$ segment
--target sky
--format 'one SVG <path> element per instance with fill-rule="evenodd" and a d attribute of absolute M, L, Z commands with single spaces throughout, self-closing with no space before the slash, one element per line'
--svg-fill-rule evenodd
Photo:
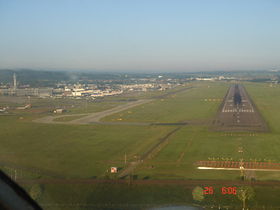
<path fill-rule="evenodd" d="M 151 72 L 168 72 L 254 70 L 267 70 L 280 67 L 280 0 L 274 0 L 75 0 L 0 0 L 0 69 L 11 69 L 26 68 L 37 69 L 114 71 Z"/>

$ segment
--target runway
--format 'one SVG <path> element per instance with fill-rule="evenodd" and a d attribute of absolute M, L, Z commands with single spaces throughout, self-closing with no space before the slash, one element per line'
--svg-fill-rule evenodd
<path fill-rule="evenodd" d="M 215 129 L 221 131 L 267 131 L 267 126 L 255 105 L 242 85 L 232 85 L 229 89 L 219 109 L 217 114 L 217 118 L 214 123 L 215 125 Z"/>

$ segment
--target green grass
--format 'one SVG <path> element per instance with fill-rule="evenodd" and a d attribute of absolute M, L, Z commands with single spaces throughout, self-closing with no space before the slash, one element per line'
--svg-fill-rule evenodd
<path fill-rule="evenodd" d="M 80 126 L 76 125 L 53 125 L 30 123 L 28 122 L 33 115 L 25 112 L 24 119 L 19 119 L 19 116 L 2 116 L 0 122 L 2 129 L 0 136 L 2 160 L 9 161 L 21 165 L 46 169 L 68 176 L 83 177 L 102 176 L 108 167 L 114 165 L 122 167 L 125 152 L 129 161 L 133 161 L 135 156 L 143 153 L 171 130 L 171 127 L 155 126 L 91 125 Z M 137 167 L 136 173 L 140 176 L 148 176 L 153 179 L 191 179 L 195 178 L 204 179 L 235 179 L 239 177 L 239 172 L 211 171 L 201 171 L 196 169 L 193 163 L 199 160 L 208 160 L 208 158 L 232 158 L 238 161 L 241 157 L 238 151 L 238 147 L 243 146 L 245 160 L 269 161 L 280 162 L 279 153 L 280 143 L 279 138 L 280 128 L 277 122 L 277 110 L 280 103 L 280 87 L 271 88 L 266 84 L 245 83 L 246 87 L 252 97 L 271 128 L 271 133 L 260 133 L 256 136 L 223 136 L 221 132 L 214 132 L 204 125 L 187 125 L 169 138 L 169 143 L 152 159 Z M 187 120 L 193 120 L 198 123 L 213 118 L 221 102 L 205 100 L 209 98 L 213 99 L 222 98 L 230 84 L 226 83 L 200 83 L 194 82 L 191 89 L 171 95 L 163 99 L 155 99 L 154 101 L 108 117 L 109 120 L 121 116 L 123 121 L 176 122 Z M 279 173 L 261 172 L 256 175 L 261 179 L 280 179 Z M 57 118 L 61 121 L 71 120 L 79 116 Z M 101 106 L 95 110 L 102 110 L 105 102 L 93 104 Z M 117 101 L 117 97 L 109 99 L 111 101 Z M 29 146 L 21 147 L 22 143 Z M 120 101 L 126 100 L 121 96 Z M 109 100 L 107 102 L 109 107 Z"/>
<path fill-rule="evenodd" d="M 226 160 L 226 158 L 231 158 L 236 161 L 243 157 L 245 161 L 253 161 L 280 162 L 279 151 L 280 153 L 280 128 L 279 124 L 280 116 L 278 110 L 280 106 L 280 86 L 272 88 L 267 84 L 246 83 L 245 85 L 249 93 L 254 100 L 261 113 L 262 113 L 270 128 L 270 132 L 264 133 L 258 133 L 254 136 L 244 135 L 247 132 L 241 133 L 236 133 L 232 136 L 223 136 L 221 132 L 212 132 L 209 128 L 198 125 L 194 126 L 187 126 L 178 131 L 176 134 L 170 137 L 168 145 L 161 150 L 153 159 L 148 161 L 139 168 L 137 172 L 141 177 L 149 177 L 153 179 L 239 179 L 239 171 L 223 171 L 199 170 L 195 168 L 194 163 L 200 160 L 206 160 L 214 158 L 217 160 Z M 256 172 L 257 179 L 264 180 L 280 180 L 280 172 Z M 243 147 L 244 155 L 238 154 L 238 147 Z M 201 91 L 201 98 L 206 97 L 204 94 L 209 94 L 205 91 Z M 202 106 L 196 106 L 193 112 L 196 113 L 196 108 L 202 109 Z M 220 86 L 216 86 L 218 92 Z M 211 111 L 207 111 L 210 116 Z M 152 165 L 155 167 L 150 167 Z"/>
<path fill-rule="evenodd" d="M 242 204 L 236 195 L 225 195 L 221 194 L 222 185 L 214 185 L 214 195 L 204 195 L 204 199 L 200 202 L 193 200 L 192 191 L 195 187 L 187 187 L 183 185 L 138 185 L 134 184 L 130 185 L 126 184 L 71 184 L 45 184 L 40 186 L 42 190 L 40 194 L 36 200 L 39 202 L 44 209 L 64 209 L 133 209 L 147 209 L 155 207 L 178 206 L 202 205 L 205 209 L 218 209 L 219 206 L 225 209 L 241 209 Z M 267 209 L 271 210 L 279 208 L 279 198 L 280 194 L 279 187 L 252 187 L 256 195 L 245 205 L 251 209 Z M 35 185 L 24 185 L 28 192 L 30 192 L 30 188 Z"/>
<path fill-rule="evenodd" d="M 208 119 L 214 116 L 221 101 L 205 101 L 205 99 L 222 99 L 226 92 L 229 84 L 225 83 L 197 83 L 193 82 L 195 83 L 191 83 L 192 88 L 185 91 L 170 95 L 165 98 L 155 100 L 149 103 L 106 117 L 101 120 L 106 121 L 115 121 L 120 118 L 122 118 L 122 121 L 137 122 L 166 122 L 164 123 L 173 122 L 178 122 L 188 120 L 202 120 Z"/>
<path fill-rule="evenodd" d="M 275 85 L 275 83 L 272 88 L 270 84 L 264 83 L 245 83 L 247 90 L 253 99 L 258 108 L 262 114 L 264 118 L 268 124 L 272 134 L 280 134 L 280 114 L 279 110 L 280 104 L 280 86 L 279 84 Z"/>
<path fill-rule="evenodd" d="M 222 136 L 222 133 L 208 131 L 208 128 L 197 126 L 186 126 L 176 133 L 174 136 L 170 137 L 169 144 L 158 153 L 156 157 L 149 161 L 140 168 L 138 168 L 138 172 L 142 177 L 149 176 L 154 179 L 160 179 L 164 178 L 171 179 L 229 179 L 233 180 L 238 178 L 240 174 L 238 171 L 224 171 L 202 170 L 198 170 L 194 165 L 195 162 L 201 160 L 211 160 L 215 157 L 215 160 L 224 160 L 232 158 L 235 161 L 239 161 L 241 157 L 246 161 L 265 161 L 280 162 L 279 152 L 280 144 L 278 135 L 268 134 L 258 134 L 258 136 L 244 136 L 240 137 L 236 136 Z M 258 174 L 262 179 L 266 178 L 268 179 L 273 178 L 280 179 L 280 173 L 263 172 Z M 244 151 L 244 155 L 238 154 L 238 149 L 241 145 Z M 154 168 L 149 167 L 153 164 Z"/>
<path fill-rule="evenodd" d="M 87 125 L 89 126 L 57 125 L 53 125 L 22 122 L 13 117 L 1 117 L 0 120 L 1 131 L 0 136 L 0 142 L 1 146 L 0 151 L 2 161 L 10 162 L 22 166 L 49 170 L 68 177 L 90 177 L 103 175 L 106 170 L 109 166 L 122 166 L 125 151 L 129 159 L 137 154 L 141 154 L 158 140 L 163 135 L 169 130 L 165 128 L 155 127 L 121 126 Z"/>
<path fill-rule="evenodd" d="M 268 84 L 258 83 L 244 83 L 246 88 L 269 126 L 270 132 L 264 133 L 259 133 L 255 136 L 238 136 L 238 132 L 231 136 L 224 136 L 222 132 L 211 131 L 204 123 L 214 118 L 221 101 L 209 101 L 204 99 L 222 99 L 230 84 L 221 82 L 192 82 L 193 88 L 161 99 L 156 99 L 149 103 L 106 117 L 103 121 L 113 121 L 119 118 L 128 122 L 177 122 L 190 120 L 197 123 L 196 125 L 186 125 L 169 137 L 168 142 L 153 158 L 146 161 L 133 172 L 140 179 L 146 178 L 151 179 L 223 179 L 235 180 L 239 178 L 239 171 L 223 171 L 199 170 L 195 168 L 194 162 L 211 158 L 221 159 L 230 158 L 238 161 L 242 156 L 238 152 L 238 147 L 243 146 L 245 161 L 265 161 L 280 162 L 280 111 L 280 85 L 272 87 Z M 141 155 L 150 148 L 175 127 L 171 126 L 139 126 L 117 125 L 54 125 L 31 123 L 31 119 L 51 114 L 49 113 L 34 113 L 27 110 L 15 112 L 16 116 L 0 116 L 0 157 L 2 162 L 22 167 L 36 168 L 49 171 L 70 178 L 103 178 L 110 166 L 124 167 L 124 156 L 126 152 L 128 161 L 135 161 L 135 155 Z M 142 204 L 148 204 L 158 200 L 159 205 L 170 203 L 192 203 L 190 192 L 182 187 L 130 187 L 131 191 L 125 186 L 119 186 L 51 185 L 44 185 L 44 195 L 39 201 L 43 203 L 51 202 L 56 203 L 82 202 L 89 203 L 98 201 L 102 204 L 108 202 L 122 204 L 127 200 L 131 205 L 138 201 Z M 110 98 L 100 102 L 91 102 L 68 100 L 52 101 L 53 99 L 41 99 L 34 103 L 34 109 L 53 107 L 53 103 L 65 103 L 71 113 L 76 114 L 101 111 L 125 103 L 126 99 L 149 98 L 164 93 L 156 91 L 127 97 L 122 96 Z M 256 188 L 258 201 L 251 205 L 261 205 L 272 206 L 277 204 L 278 189 L 269 189 L 266 194 L 273 193 L 271 198 L 264 193 L 263 188 Z M 259 180 L 280 180 L 280 172 L 257 172 L 255 177 Z M 220 197 L 216 201 L 210 200 L 205 203 L 218 202 L 221 198 L 224 205 L 229 204 Z M 57 119 L 69 121 L 74 116 Z M 31 173 L 26 178 L 35 177 Z M 77 103 L 72 108 L 71 103 Z M 261 195 L 266 196 L 264 200 Z"/>

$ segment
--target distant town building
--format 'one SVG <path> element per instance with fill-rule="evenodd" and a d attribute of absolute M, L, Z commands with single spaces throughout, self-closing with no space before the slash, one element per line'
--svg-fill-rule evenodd
<path fill-rule="evenodd" d="M 201 81 L 213 81 L 216 79 L 214 78 L 205 78 L 197 77 L 196 80 Z"/>

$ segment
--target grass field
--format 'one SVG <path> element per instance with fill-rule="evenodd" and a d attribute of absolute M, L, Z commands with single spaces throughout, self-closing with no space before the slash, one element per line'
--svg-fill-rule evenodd
<path fill-rule="evenodd" d="M 41 190 L 36 200 L 40 203 L 43 208 L 52 210 L 57 209 L 61 210 L 76 209 L 150 209 L 154 207 L 166 207 L 195 205 L 203 206 L 205 210 L 212 209 L 218 209 L 219 206 L 223 209 L 242 209 L 242 204 L 236 195 L 222 195 L 221 192 L 222 185 L 217 185 L 213 186 L 215 190 L 214 195 L 205 195 L 203 200 L 200 202 L 193 200 L 192 189 L 183 185 L 148 185 L 108 184 L 94 184 L 90 185 L 62 184 L 49 184 L 40 186 Z M 253 187 L 255 194 L 252 200 L 246 202 L 249 209 L 264 209 L 273 210 L 279 208 L 280 187 L 269 188 L 265 187 Z M 34 186 L 25 186 L 29 191 Z"/>
<path fill-rule="evenodd" d="M 1 144 L 0 153 L 2 162 L 14 163 L 19 166 L 32 167 L 48 170 L 62 175 L 66 177 L 89 177 L 100 176 L 111 166 L 122 166 L 124 161 L 124 154 L 127 153 L 128 160 L 134 156 L 142 153 L 146 150 L 162 136 L 168 131 L 168 128 L 156 127 L 117 126 L 102 126 L 98 125 L 80 126 L 56 125 L 51 125 L 21 122 L 14 117 L 2 116 L 0 123 L 1 129 L 0 138 Z"/>
<path fill-rule="evenodd" d="M 279 134 L 280 132 L 280 122 L 279 124 L 280 116 L 279 110 L 280 102 L 280 85 L 275 83 L 272 87 L 270 84 L 266 83 L 267 84 L 261 83 L 245 83 L 247 90 L 257 105 L 263 116 L 268 124 L 272 134 Z"/>
<path fill-rule="evenodd" d="M 158 153 L 156 157 L 149 161 L 137 170 L 142 177 L 149 176 L 155 179 L 167 178 L 176 179 L 230 179 L 234 180 L 239 178 L 241 172 L 235 171 L 223 171 L 201 170 L 195 169 L 194 162 L 201 160 L 222 160 L 222 161 L 231 159 L 238 162 L 242 157 L 246 161 L 251 161 L 280 162 L 279 153 L 279 136 L 271 134 L 257 134 L 257 136 L 238 136 L 238 133 L 232 136 L 224 136 L 219 133 L 209 131 L 207 127 L 193 126 L 186 126 L 179 131 L 173 136 L 171 138 L 168 145 Z M 259 172 L 256 176 L 257 178 L 262 179 L 280 178 L 280 172 Z M 238 154 L 238 149 L 241 145 L 244 151 L 244 155 Z M 151 169 L 150 165 L 155 166 Z"/>
<path fill-rule="evenodd" d="M 172 95 L 167 96 L 166 98 L 158 99 L 150 103 L 106 117 L 102 121 L 115 121 L 120 118 L 124 121 L 135 122 L 162 122 L 166 123 L 171 122 L 179 122 L 189 120 L 194 120 L 207 119 L 212 117 L 215 115 L 218 105 L 222 102 L 219 100 L 213 100 L 209 101 L 208 99 L 222 99 L 225 94 L 227 90 L 228 84 L 224 83 L 194 83 L 188 86 L 193 87 L 183 92 Z"/>
<path fill-rule="evenodd" d="M 266 133 L 234 133 L 230 135 L 225 133 L 212 131 L 209 124 L 214 117 L 230 83 L 218 82 L 194 82 L 189 84 L 190 89 L 160 98 L 156 96 L 164 93 L 156 92 L 131 96 L 124 96 L 114 97 L 98 102 L 76 101 L 73 108 L 70 101 L 41 99 L 34 101 L 34 107 L 29 110 L 15 110 L 11 116 L 0 116 L 0 154 L 1 164 L 27 172 L 23 178 L 33 177 L 28 173 L 28 169 L 38 169 L 45 176 L 56 174 L 66 178 L 87 178 L 102 179 L 108 175 L 106 171 L 110 166 L 125 167 L 124 160 L 126 154 L 127 162 L 132 162 L 155 145 L 174 128 L 182 126 L 179 130 L 168 138 L 166 144 L 149 159 L 140 164 L 133 172 L 137 179 L 203 179 L 236 180 L 240 178 L 240 173 L 236 171 L 221 171 L 199 170 L 195 168 L 194 162 L 207 159 L 224 160 L 229 159 L 238 160 L 242 157 L 247 161 L 257 161 L 280 162 L 279 154 L 280 150 L 280 114 L 278 110 L 280 106 L 280 86 L 261 83 L 244 83 L 245 87 L 257 106 L 269 126 L 270 131 Z M 187 121 L 188 125 L 159 125 L 147 126 L 125 125 L 65 125 L 32 123 L 31 120 L 42 116 L 51 115 L 50 110 L 54 107 L 54 103 L 61 104 L 65 103 L 69 110 L 69 114 L 80 114 L 105 110 L 130 100 L 138 98 L 154 98 L 152 102 L 103 118 L 102 120 L 111 122 L 121 118 L 123 122 L 173 123 Z M 61 199 L 65 202 L 69 202 L 70 198 L 66 196 L 62 198 L 58 195 L 67 193 L 80 194 L 80 196 L 73 197 L 79 201 L 88 202 L 90 196 L 97 197 L 98 192 L 104 195 L 109 192 L 106 186 L 100 186 L 97 191 L 81 186 L 75 189 L 47 184 L 43 186 L 45 194 L 39 201 L 45 203 L 54 200 L 56 204 Z M 280 172 L 256 172 L 254 176 L 259 180 L 280 180 Z M 145 203 L 149 198 L 140 193 L 148 192 L 150 188 L 135 188 L 134 195 L 143 196 L 141 202 Z M 187 199 L 169 199 L 169 201 L 188 203 L 193 203 L 189 191 L 184 191 Z M 62 121 L 70 121 L 78 116 L 71 116 L 57 120 Z M 151 196 L 156 196 L 163 189 L 159 188 L 153 190 Z M 176 195 L 183 191 L 170 188 L 170 193 Z M 112 203 L 123 202 L 120 198 L 115 197 Z M 237 151 L 241 145 L 244 151 L 243 156 Z M 124 189 L 116 187 L 115 191 L 121 193 Z M 27 190 L 32 186 L 26 185 Z M 163 193 L 162 197 L 169 197 Z M 1 104 L 10 104 L 2 101 Z M 129 199 L 135 202 L 128 194 Z M 158 204 L 164 204 L 163 200 Z"/>
<path fill-rule="evenodd" d="M 137 172 L 140 177 L 150 177 L 156 179 L 206 179 L 238 179 L 241 173 L 237 171 L 219 171 L 197 170 L 193 164 L 197 161 L 202 160 L 223 160 L 232 159 L 238 161 L 241 157 L 246 161 L 280 162 L 279 152 L 280 148 L 279 136 L 280 128 L 279 124 L 280 116 L 278 113 L 278 108 L 280 104 L 280 90 L 279 86 L 272 88 L 267 84 L 246 83 L 245 85 L 268 124 L 270 128 L 270 132 L 266 133 L 254 133 L 254 135 L 249 135 L 252 133 L 234 133 L 230 135 L 224 135 L 224 133 L 211 131 L 207 126 L 196 125 L 184 127 L 170 138 L 168 145 L 159 152 L 153 159 L 148 161 L 139 168 Z M 256 178 L 261 180 L 268 179 L 280 179 L 280 172 L 256 172 Z M 203 104 L 194 106 L 193 113 L 188 116 L 200 116 L 195 113 L 204 109 Z M 243 147 L 244 153 L 242 157 L 238 152 L 238 147 Z M 213 116 L 214 112 L 211 113 L 211 108 L 208 108 L 208 115 Z M 194 99 L 190 101 L 195 105 L 199 98 Z M 204 120 L 208 117 L 205 113 Z M 219 88 L 216 89 L 218 94 Z M 200 98 L 207 97 L 204 95 Z"/>

